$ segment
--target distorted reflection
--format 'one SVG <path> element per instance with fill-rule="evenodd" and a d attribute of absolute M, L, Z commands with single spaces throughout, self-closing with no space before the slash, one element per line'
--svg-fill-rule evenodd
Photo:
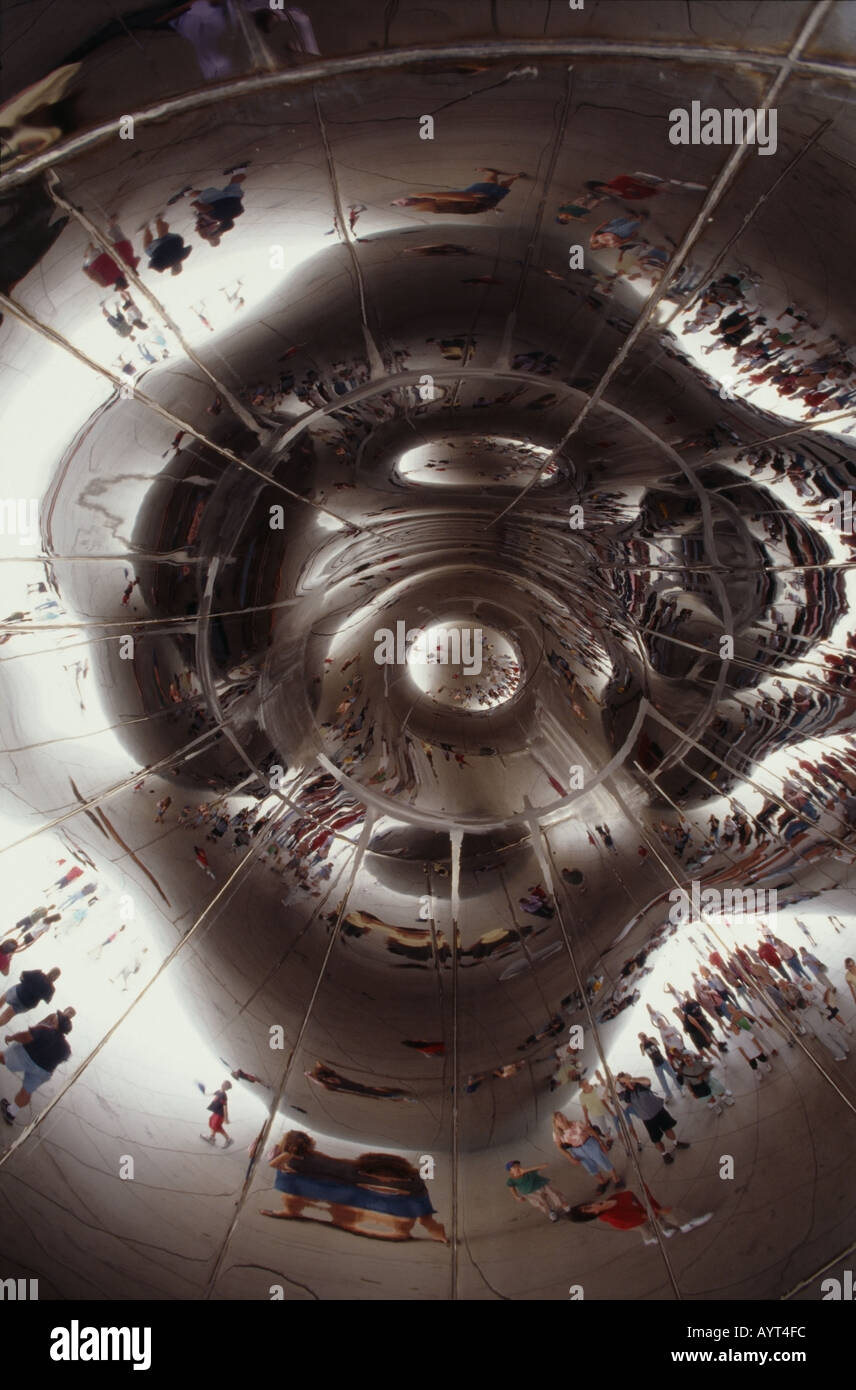
<path fill-rule="evenodd" d="M 0 108 L 4 485 L 0 499 L 0 613 L 6 921 L 0 933 L 0 1207 L 4 1231 L 0 1279 L 33 1273 L 52 1298 L 265 1298 L 273 1271 L 297 1298 L 565 1299 L 571 1281 L 589 1298 L 812 1299 L 856 1239 L 849 1154 L 856 1134 L 853 866 L 856 853 L 856 627 L 853 622 L 856 353 L 844 211 L 852 204 L 853 15 L 845 4 L 546 7 L 537 20 L 517 5 L 271 6 L 255 0 L 118 8 L 106 24 L 81 9 L 48 44 L 43 0 L 27 0 L 10 33 L 21 89 Z M 778 75 L 778 150 L 670 142 L 672 109 L 756 107 Z"/>

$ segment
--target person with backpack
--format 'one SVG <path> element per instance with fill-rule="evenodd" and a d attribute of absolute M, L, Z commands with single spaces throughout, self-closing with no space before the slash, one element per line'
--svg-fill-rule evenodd
<path fill-rule="evenodd" d="M 227 1133 L 224 1126 L 229 1121 L 227 1092 L 232 1088 L 230 1080 L 225 1080 L 220 1089 L 215 1092 L 213 1099 L 207 1108 L 210 1113 L 209 1124 L 210 1135 L 199 1135 L 202 1140 L 216 1147 L 216 1137 L 218 1133 L 223 1135 L 225 1141 L 224 1148 L 231 1146 L 234 1141 Z"/>
<path fill-rule="evenodd" d="M 723 1105 L 731 1106 L 735 1103 L 730 1093 L 712 1073 L 712 1064 L 701 1056 L 684 1050 L 677 1060 L 677 1076 L 689 1089 L 694 1097 L 699 1100 L 706 1100 L 709 1107 L 718 1115 L 723 1115 Z"/>
<path fill-rule="evenodd" d="M 652 1142 L 667 1164 L 674 1164 L 674 1151 L 690 1148 L 686 1141 L 677 1140 L 674 1131 L 675 1120 L 666 1109 L 660 1096 L 653 1092 L 651 1082 L 648 1078 L 634 1077 L 626 1072 L 619 1072 L 616 1077 L 618 1098 L 624 1105 L 633 1105 L 635 1113 L 641 1118 Z M 673 1145 L 671 1152 L 666 1150 L 663 1141 L 666 1137 Z"/>

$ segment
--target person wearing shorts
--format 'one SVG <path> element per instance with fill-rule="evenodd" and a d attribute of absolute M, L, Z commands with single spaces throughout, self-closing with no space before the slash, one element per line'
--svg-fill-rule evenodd
<path fill-rule="evenodd" d="M 539 1170 L 546 1165 L 542 1164 L 527 1168 L 523 1168 L 518 1160 L 513 1160 L 505 1164 L 508 1174 L 507 1185 L 511 1190 L 512 1197 L 517 1202 L 527 1201 L 548 1216 L 549 1220 L 554 1223 L 558 1221 L 560 1212 L 566 1215 L 570 1210 L 570 1204 L 565 1197 Z"/>
<path fill-rule="evenodd" d="M 640 1229 L 645 1245 L 657 1244 L 657 1239 L 648 1212 L 638 1197 L 628 1189 L 607 1198 L 573 1207 L 568 1218 L 577 1224 L 597 1219 L 617 1230 Z M 675 1208 L 661 1206 L 646 1186 L 645 1190 L 651 1205 L 656 1223 L 665 1234 L 672 1235 L 677 1231 L 688 1233 L 712 1219 L 712 1213 L 708 1212 L 696 1218 L 689 1218 Z"/>
<path fill-rule="evenodd" d="M 478 170 L 492 175 L 491 180 L 472 184 L 463 189 L 438 191 L 396 199 L 390 205 L 413 208 L 419 211 L 438 213 L 474 214 L 494 209 L 500 201 L 507 196 L 511 185 L 516 179 L 529 176 L 523 173 L 508 175 L 500 182 L 502 171 L 491 169 Z"/>
<path fill-rule="evenodd" d="M 46 975 L 43 971 L 34 970 L 22 972 L 17 985 L 10 987 L 2 997 L 2 1001 L 6 1006 L 0 1014 L 0 1026 L 5 1025 L 14 1015 L 27 1012 L 43 1002 L 48 1003 L 53 998 L 55 982 L 61 973 L 60 967 L 54 967 Z"/>
<path fill-rule="evenodd" d="M 209 1120 L 209 1135 L 200 1135 L 201 1139 L 215 1147 L 217 1134 L 221 1134 L 225 1140 L 224 1147 L 229 1147 L 234 1141 L 227 1133 L 223 1125 L 229 1121 L 227 1092 L 231 1089 L 231 1081 L 225 1080 L 220 1089 L 214 1093 L 214 1097 L 208 1108 L 210 1113 Z"/>
<path fill-rule="evenodd" d="M 654 1145 L 662 1155 L 665 1163 L 670 1164 L 674 1162 L 674 1150 L 688 1149 L 689 1144 L 676 1139 L 674 1129 L 676 1121 L 665 1108 L 660 1097 L 652 1091 L 651 1082 L 646 1078 L 636 1078 L 623 1071 L 617 1075 L 619 1098 L 626 1104 L 632 1104 L 641 1119 Z M 670 1140 L 673 1146 L 672 1151 L 666 1151 L 663 1138 Z"/>
<path fill-rule="evenodd" d="M 734 1102 L 730 1092 L 712 1074 L 712 1064 L 699 1055 L 684 1051 L 678 1060 L 678 1069 L 677 1074 L 688 1087 L 694 1097 L 699 1100 L 706 1101 L 709 1107 L 718 1115 L 723 1115 L 723 1105 L 732 1106 Z"/>
<path fill-rule="evenodd" d="M 558 1110 L 553 1117 L 553 1139 L 570 1163 L 583 1167 L 590 1176 L 598 1178 L 597 1192 L 602 1193 L 612 1180 L 620 1188 L 624 1182 L 613 1166 L 611 1160 L 602 1147 L 596 1132 L 588 1122 L 570 1120 Z"/>
<path fill-rule="evenodd" d="M 744 1040 L 748 1046 L 751 1042 L 754 1049 L 753 1055 L 749 1056 L 742 1045 L 738 1042 L 738 1050 L 747 1062 L 752 1070 L 757 1072 L 759 1061 L 767 1073 L 772 1072 L 772 1065 L 769 1061 L 764 1045 L 755 1034 L 757 1023 L 755 1017 L 739 1009 L 734 1011 L 729 1025 L 733 1034 L 739 1038 L 741 1033 L 747 1034 Z"/>
<path fill-rule="evenodd" d="M 241 185 L 247 176 L 242 172 L 235 172 L 230 183 L 223 188 L 209 187 L 199 190 L 194 190 L 192 205 L 197 211 L 197 232 L 212 245 L 219 245 L 219 233 L 232 229 L 235 218 L 243 214 L 243 192 Z"/>
<path fill-rule="evenodd" d="M 161 218 L 156 218 L 156 237 L 152 232 L 150 226 L 145 227 L 143 246 L 151 268 L 160 272 L 170 269 L 172 275 L 180 274 L 183 268 L 182 262 L 191 254 L 192 248 L 186 246 L 182 238 L 178 235 L 169 231 L 168 224 Z"/>
<path fill-rule="evenodd" d="M 243 199 L 240 182 L 245 176 L 241 175 L 223 188 L 209 187 L 199 191 L 195 194 L 199 204 L 209 207 L 217 214 L 220 220 L 227 220 L 234 217 L 235 213 L 241 210 L 239 206 Z"/>
<path fill-rule="evenodd" d="M 0 1063 L 22 1077 L 22 1084 L 12 1103 L 0 1098 L 0 1112 L 8 1124 L 12 1125 L 20 1107 L 28 1105 L 32 1094 L 52 1076 L 54 1070 L 71 1056 L 71 1051 L 67 1040 L 75 1010 L 70 1007 L 47 1018 L 27 1031 L 6 1037 L 8 1045 L 0 1057 Z"/>
<path fill-rule="evenodd" d="M 114 217 L 109 224 L 107 235 L 116 259 L 100 246 L 90 243 L 87 249 L 82 267 L 87 276 L 102 288 L 124 290 L 128 289 L 128 282 L 123 272 L 123 267 L 130 267 L 135 273 L 140 259 L 134 255 L 132 243 L 124 234 Z"/>
<path fill-rule="evenodd" d="M 589 244 L 591 249 L 618 248 L 628 246 L 637 240 L 642 226 L 642 217 L 648 215 L 641 211 L 636 214 L 625 214 L 619 215 L 600 225 L 591 235 Z"/>
<path fill-rule="evenodd" d="M 580 193 L 572 200 L 560 205 L 557 211 L 556 222 L 560 224 L 566 224 L 573 219 L 579 219 L 587 216 L 589 212 L 600 205 L 607 198 L 608 194 L 602 191 L 606 186 L 599 181 L 587 181 L 584 192 Z"/>
<path fill-rule="evenodd" d="M 614 1114 L 608 1104 L 589 1081 L 581 1079 L 579 1100 L 587 1123 L 598 1132 L 601 1138 L 611 1147 L 614 1141 L 608 1137 L 608 1128 L 611 1124 L 618 1137 L 622 1137 L 619 1125 Z"/>

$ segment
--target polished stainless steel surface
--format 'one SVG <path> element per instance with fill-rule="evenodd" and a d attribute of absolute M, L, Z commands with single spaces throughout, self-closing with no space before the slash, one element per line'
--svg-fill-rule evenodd
<path fill-rule="evenodd" d="M 848 291 L 852 256 L 856 4 L 249 1 L 146 8 L 79 0 L 57 26 L 44 2 L 15 7 L 4 23 L 7 103 L 0 109 L 4 992 L 24 971 L 62 969 L 51 999 L 2 1031 L 0 1089 L 0 1277 L 39 1277 L 45 1298 L 564 1299 L 579 1285 L 587 1298 L 813 1299 L 856 1239 L 853 870 L 856 825 L 852 489 L 856 480 L 856 317 Z M 617 1111 L 624 1073 L 678 1090 L 639 1036 L 668 1048 L 671 1024 L 695 1060 L 670 1055 L 683 1092 L 665 1099 L 686 1150 L 658 1152 L 638 1115 L 603 1123 L 583 1154 L 636 1195 L 628 1230 L 588 1212 L 548 1221 L 550 1206 L 588 1206 L 599 1181 L 561 1144 L 565 1120 L 598 1123 L 590 1081 Z M 54 1008 L 74 1007 L 70 1055 L 46 1080 L 9 1040 Z M 676 113 L 754 112 L 752 140 L 670 140 Z M 559 1198 L 510 1188 L 507 1165 L 543 1166 Z M 230 1078 L 224 1135 L 207 1107 Z M 700 1052 L 714 1064 L 712 1088 L 690 1076 Z"/>

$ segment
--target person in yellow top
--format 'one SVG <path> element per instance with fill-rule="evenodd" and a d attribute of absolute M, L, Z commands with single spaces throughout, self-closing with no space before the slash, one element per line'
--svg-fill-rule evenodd
<path fill-rule="evenodd" d="M 588 1080 L 583 1079 L 580 1086 L 581 1092 L 579 1100 L 587 1122 L 591 1127 L 597 1129 L 607 1143 L 608 1148 L 612 1147 L 613 1140 L 607 1137 L 608 1129 L 610 1125 L 620 1137 L 620 1128 L 614 1112 L 594 1087 Z"/>

